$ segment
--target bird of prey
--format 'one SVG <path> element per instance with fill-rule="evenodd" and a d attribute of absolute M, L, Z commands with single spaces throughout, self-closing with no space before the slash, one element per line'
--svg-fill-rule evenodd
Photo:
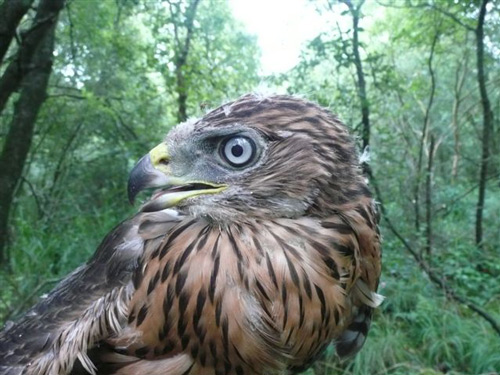
<path fill-rule="evenodd" d="M 50 375 L 63 374 L 234 375 L 291 374 L 303 371 L 332 343 L 339 357 L 354 355 L 364 343 L 374 309 L 383 299 L 376 292 L 381 270 L 380 240 L 376 206 L 361 172 L 355 145 L 346 128 L 333 114 L 315 104 L 295 97 L 246 95 L 210 112 L 200 119 L 183 123 L 174 128 L 161 143 L 140 160 L 130 174 L 129 195 L 132 200 L 141 191 L 148 188 L 156 189 L 137 215 L 117 226 L 103 241 L 92 258 L 72 273 L 16 323 L 12 323 L 0 335 L 0 375 Z"/>

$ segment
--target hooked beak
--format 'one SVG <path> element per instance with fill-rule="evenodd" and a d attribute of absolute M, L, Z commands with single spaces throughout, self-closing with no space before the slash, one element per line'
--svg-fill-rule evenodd
<path fill-rule="evenodd" d="M 139 161 L 134 167 L 129 176 L 128 187 L 128 197 L 130 202 L 133 203 L 138 193 L 143 190 L 149 188 L 159 188 L 145 205 L 142 206 L 141 211 L 149 212 L 162 210 L 176 205 L 185 199 L 199 195 L 210 194 L 216 194 L 226 189 L 227 185 L 195 180 L 186 180 L 182 178 L 173 176 L 169 165 L 170 159 L 167 147 L 164 143 L 161 143 L 144 156 Z"/>

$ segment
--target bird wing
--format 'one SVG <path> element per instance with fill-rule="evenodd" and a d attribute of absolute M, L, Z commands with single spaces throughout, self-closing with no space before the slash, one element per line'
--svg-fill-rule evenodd
<path fill-rule="evenodd" d="M 77 358 L 88 373 L 95 374 L 95 367 L 86 353 L 95 343 L 120 331 L 126 322 L 127 304 L 133 292 L 132 277 L 144 248 L 143 231 L 150 237 L 154 236 L 154 229 L 148 230 L 148 223 L 151 215 L 163 217 L 155 223 L 166 225 L 176 220 L 176 214 L 167 210 L 160 213 L 149 214 L 141 213 L 117 226 L 103 241 L 92 258 L 65 278 L 49 295 L 38 303 L 19 320 L 0 333 L 0 375 L 37 374 L 69 374 Z"/>
<path fill-rule="evenodd" d="M 354 356 L 363 346 L 370 328 L 374 308 L 378 307 L 385 297 L 377 293 L 378 285 L 381 272 L 381 259 L 380 236 L 378 225 L 380 217 L 375 202 L 370 198 L 366 197 L 361 200 L 362 204 L 358 205 L 353 209 L 346 208 L 339 217 L 352 229 L 357 239 L 359 251 L 357 263 L 360 268 L 359 277 L 354 284 L 353 293 L 355 302 L 352 321 L 336 341 L 336 353 L 342 358 Z"/>

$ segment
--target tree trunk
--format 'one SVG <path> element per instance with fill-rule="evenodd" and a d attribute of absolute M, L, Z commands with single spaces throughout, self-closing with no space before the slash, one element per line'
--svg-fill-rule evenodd
<path fill-rule="evenodd" d="M 467 68 L 465 66 L 461 75 L 459 71 L 461 66 L 457 67 L 456 77 L 454 95 L 454 99 L 452 107 L 452 123 L 454 144 L 453 149 L 452 174 L 452 181 L 456 179 L 458 175 L 458 168 L 460 153 L 460 140 L 459 117 L 459 112 L 461 100 L 461 92 L 465 79 Z"/>
<path fill-rule="evenodd" d="M 0 6 L 0 62 L 2 62 L 14 36 L 19 23 L 31 6 L 34 0 L 5 0 Z"/>
<path fill-rule="evenodd" d="M 177 98 L 178 104 L 178 108 L 177 119 L 179 123 L 183 122 L 187 120 L 187 89 L 184 76 L 182 72 L 182 66 L 176 68 L 177 72 L 176 73 L 176 80 L 177 90 L 178 100 Z"/>
<path fill-rule="evenodd" d="M 176 84 L 176 89 L 178 97 L 178 122 L 183 122 L 187 120 L 187 102 L 188 96 L 184 70 L 187 62 L 187 58 L 189 54 L 193 31 L 194 21 L 199 0 L 190 1 L 190 5 L 186 11 L 184 26 L 186 29 L 186 36 L 182 44 L 182 46 L 178 36 L 177 27 L 174 23 L 176 42 L 178 47 L 178 51 L 176 54 L 175 64 Z"/>
<path fill-rule="evenodd" d="M 435 74 L 433 68 L 433 59 L 436 45 L 439 38 L 439 32 L 436 30 L 431 46 L 429 57 L 427 63 L 429 72 L 431 79 L 431 89 L 428 103 L 426 109 L 423 124 L 422 133 L 420 141 L 419 154 L 417 163 L 415 187 L 414 192 L 415 227 L 418 233 L 420 230 L 420 189 L 423 160 L 423 153 L 429 130 L 430 120 L 430 111 L 433 104 L 435 93 L 436 83 Z"/>
<path fill-rule="evenodd" d="M 452 167 L 452 182 L 456 179 L 458 175 L 458 167 L 460 155 L 460 140 L 459 117 L 459 112 L 461 101 L 462 101 L 461 94 L 465 81 L 466 76 L 468 71 L 468 53 L 465 53 L 463 64 L 459 61 L 455 75 L 454 98 L 452 109 L 452 123 L 454 143 L 454 148 Z"/>
<path fill-rule="evenodd" d="M 478 82 L 483 112 L 482 154 L 481 159 L 479 179 L 479 188 L 478 199 L 476 209 L 475 238 L 476 245 L 481 249 L 483 246 L 483 232 L 482 227 L 484 203 L 485 202 L 486 184 L 490 152 L 489 147 L 490 138 L 493 128 L 493 114 L 487 93 L 486 86 L 486 75 L 484 71 L 484 23 L 486 12 L 486 6 L 489 0 L 483 0 L 480 9 L 476 31 L 476 48 L 477 62 Z"/>
<path fill-rule="evenodd" d="M 20 46 L 15 58 L 8 66 L 0 79 L 0 113 L 2 112 L 11 94 L 19 89 L 21 82 L 24 77 L 32 68 L 33 63 L 32 59 L 34 54 L 38 51 L 40 43 L 53 27 L 56 22 L 58 14 L 64 3 L 64 0 L 45 1 L 40 2 L 35 18 L 29 30 L 23 33 L 21 46 Z"/>
<path fill-rule="evenodd" d="M 36 118 L 40 108 L 45 99 L 47 86 L 52 66 L 52 57 L 57 16 L 64 4 L 64 0 L 44 0 L 40 4 L 32 27 L 29 32 L 30 36 L 26 39 L 27 45 L 21 46 L 18 53 L 19 57 L 18 61 L 23 61 L 23 70 L 16 70 L 16 74 L 22 73 L 22 79 L 18 78 L 21 91 L 20 96 L 14 107 L 14 113 L 0 158 L 0 261 L 7 262 L 6 247 L 8 240 L 8 221 L 16 187 L 22 176 L 22 171 L 31 145 Z M 27 48 L 30 56 L 29 62 L 26 58 Z M 9 66 L 4 76 L 11 73 Z"/>
<path fill-rule="evenodd" d="M 360 99 L 362 130 L 362 149 L 364 150 L 370 145 L 370 121 L 369 117 L 370 113 L 369 104 L 366 91 L 366 85 L 365 76 L 360 55 L 359 36 L 359 23 L 361 8 L 365 0 L 359 2 L 358 7 L 354 7 L 351 1 L 343 1 L 348 7 L 352 16 L 353 28 L 353 35 L 352 44 L 354 59 L 354 64 L 356 69 L 357 83 L 356 85 L 359 101 Z"/>
<path fill-rule="evenodd" d="M 432 252 L 433 237 L 432 214 L 432 177 L 433 163 L 435 148 L 435 144 L 434 137 L 432 134 L 430 137 L 430 142 L 428 160 L 426 175 L 426 190 L 425 194 L 426 220 L 426 240 L 425 251 L 428 258 Z"/>

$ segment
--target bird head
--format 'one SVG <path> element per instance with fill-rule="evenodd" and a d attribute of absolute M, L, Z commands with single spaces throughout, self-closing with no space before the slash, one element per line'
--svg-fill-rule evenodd
<path fill-rule="evenodd" d="M 157 189 L 143 207 L 142 211 L 156 211 L 173 207 L 194 216 L 201 216 L 222 222 L 236 220 L 284 217 L 293 218 L 307 214 L 325 216 L 338 205 L 352 199 L 353 195 L 365 193 L 367 189 L 359 171 L 358 159 L 354 144 L 345 127 L 328 111 L 314 104 L 295 97 L 285 96 L 260 97 L 252 95 L 247 95 L 235 101 L 224 105 L 208 113 L 201 119 L 180 124 L 170 131 L 165 140 L 153 149 L 139 161 L 130 174 L 128 190 L 131 202 L 139 192 L 147 187 Z"/>

